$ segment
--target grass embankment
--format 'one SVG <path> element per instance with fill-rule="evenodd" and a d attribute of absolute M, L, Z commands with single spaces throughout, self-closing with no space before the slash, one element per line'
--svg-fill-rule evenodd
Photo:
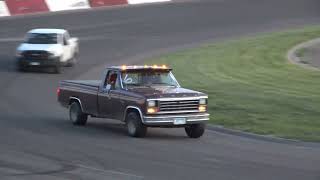
<path fill-rule="evenodd" d="M 286 58 L 287 52 L 290 48 L 297 44 L 320 36 L 320 27 L 312 27 L 300 30 L 270 34 L 257 37 L 228 41 L 211 45 L 207 45 L 194 49 L 187 50 L 163 56 L 152 60 L 152 62 L 169 64 L 174 70 L 174 74 L 182 86 L 188 88 L 205 92 L 209 94 L 209 111 L 211 114 L 211 123 L 222 125 L 226 127 L 260 134 L 271 135 L 287 138 L 291 138 L 309 141 L 320 141 L 320 72 L 305 69 L 296 65 L 290 64 Z"/>

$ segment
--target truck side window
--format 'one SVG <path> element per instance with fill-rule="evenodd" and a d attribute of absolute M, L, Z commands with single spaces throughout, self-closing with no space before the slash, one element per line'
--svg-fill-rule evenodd
<path fill-rule="evenodd" d="M 64 35 L 63 37 L 63 43 L 64 45 L 68 45 L 68 41 Z"/>
<path fill-rule="evenodd" d="M 70 36 L 68 32 L 67 31 L 64 35 L 65 39 L 68 40 L 70 39 Z"/>
<path fill-rule="evenodd" d="M 106 76 L 105 79 L 103 87 L 105 89 L 107 89 L 108 81 L 109 77 L 111 73 L 110 71 L 109 71 Z"/>
<path fill-rule="evenodd" d="M 108 72 L 107 76 L 104 83 L 104 88 L 107 89 L 118 89 L 120 88 L 118 74 L 117 72 Z"/>
<path fill-rule="evenodd" d="M 118 73 L 117 72 L 117 76 L 115 84 L 115 89 L 120 89 L 121 88 L 120 85 L 120 77 Z"/>
<path fill-rule="evenodd" d="M 58 43 L 63 45 L 63 35 L 61 35 L 59 34 L 57 38 Z"/>

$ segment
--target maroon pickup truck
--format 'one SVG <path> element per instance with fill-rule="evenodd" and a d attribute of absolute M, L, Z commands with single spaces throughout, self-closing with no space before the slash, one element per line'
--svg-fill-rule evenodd
<path fill-rule="evenodd" d="M 209 118 L 207 111 L 208 96 L 203 93 L 182 88 L 176 80 L 172 73 L 172 69 L 162 66 L 115 66 L 106 69 L 103 75 L 102 81 L 92 80 L 69 80 L 61 81 L 57 90 L 58 100 L 62 106 L 69 108 L 69 119 L 76 125 L 85 125 L 87 121 L 88 116 L 102 118 L 116 119 L 122 121 L 126 124 L 127 130 L 129 135 L 135 137 L 144 137 L 147 131 L 147 127 L 184 127 L 187 135 L 191 138 L 198 138 L 202 136 L 205 130 L 205 125 Z"/>

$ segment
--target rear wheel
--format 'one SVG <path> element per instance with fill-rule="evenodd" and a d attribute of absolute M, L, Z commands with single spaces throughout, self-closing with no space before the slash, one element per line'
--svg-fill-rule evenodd
<path fill-rule="evenodd" d="M 59 74 L 61 73 L 61 65 L 58 63 L 54 68 L 54 73 Z"/>
<path fill-rule="evenodd" d="M 204 134 L 206 125 L 203 123 L 199 124 L 192 124 L 185 127 L 185 131 L 187 135 L 191 138 L 198 138 L 202 136 Z"/>
<path fill-rule="evenodd" d="M 128 135 L 134 137 L 145 137 L 147 132 L 147 127 L 144 125 L 143 124 L 139 115 L 135 112 L 129 112 L 126 118 L 126 123 Z"/>
<path fill-rule="evenodd" d="M 82 126 L 86 125 L 88 116 L 86 115 L 88 114 L 83 113 L 80 105 L 78 102 L 74 102 L 70 105 L 69 110 L 69 118 L 74 125 L 78 125 Z"/>

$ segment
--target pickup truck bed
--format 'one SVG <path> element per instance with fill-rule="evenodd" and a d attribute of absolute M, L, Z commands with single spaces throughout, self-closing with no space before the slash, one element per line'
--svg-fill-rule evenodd
<path fill-rule="evenodd" d="M 82 86 L 94 87 L 98 88 L 100 85 L 101 81 L 99 80 L 65 80 L 63 81 L 62 82 L 61 80 L 60 85 L 64 85 L 66 86 L 70 85 L 72 86 L 76 85 L 76 86 L 78 85 L 84 87 Z"/>
<path fill-rule="evenodd" d="M 97 115 L 98 105 L 98 92 L 101 81 L 97 80 L 63 80 L 65 81 L 61 81 L 59 86 L 60 88 L 59 102 L 64 106 L 67 107 L 70 105 L 70 99 L 79 100 L 81 99 L 81 105 L 83 112 L 94 116 Z M 72 94 L 71 98 L 70 94 Z"/>

